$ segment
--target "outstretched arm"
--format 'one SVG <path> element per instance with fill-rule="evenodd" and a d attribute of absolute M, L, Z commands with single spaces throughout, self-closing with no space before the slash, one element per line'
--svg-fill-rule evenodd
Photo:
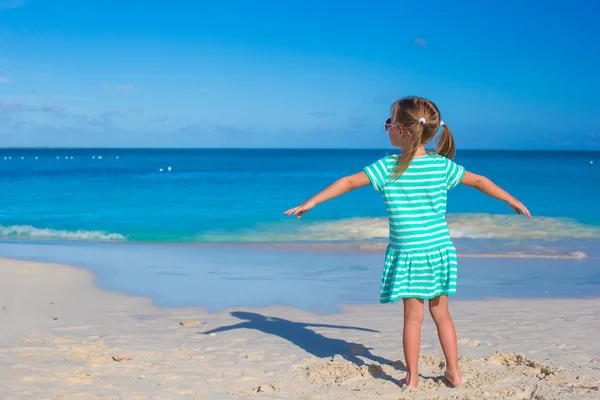
<path fill-rule="evenodd" d="M 336 329 L 345 329 L 362 331 L 369 332 L 379 333 L 379 331 L 367 328 L 356 327 L 350 326 L 340 326 L 336 325 L 320 324 L 313 324 L 307 323 L 302 326 L 309 327 L 329 328 Z"/>
<path fill-rule="evenodd" d="M 461 184 L 475 188 L 487 195 L 496 199 L 506 202 L 510 207 L 514 209 L 516 213 L 520 215 L 523 214 L 530 218 L 532 217 L 528 209 L 518 200 L 495 184 L 489 179 L 483 176 L 477 175 L 466 171 L 461 182 Z"/>
<path fill-rule="evenodd" d="M 207 335 L 213 333 L 218 333 L 236 329 L 246 328 L 248 327 L 248 323 L 247 322 L 243 322 L 238 324 L 228 326 L 224 326 L 207 331 L 203 332 L 202 333 L 202 334 Z"/>
<path fill-rule="evenodd" d="M 340 196 L 350 191 L 370 184 L 370 181 L 365 172 L 361 171 L 359 173 L 341 178 L 319 193 L 301 205 L 288 210 L 283 213 L 289 216 L 294 215 L 298 218 L 301 218 L 305 213 L 319 204 Z"/>

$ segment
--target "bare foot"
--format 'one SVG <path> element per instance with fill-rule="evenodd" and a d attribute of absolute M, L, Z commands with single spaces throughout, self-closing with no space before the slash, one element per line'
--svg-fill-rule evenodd
<path fill-rule="evenodd" d="M 444 377 L 452 387 L 457 387 L 461 385 L 462 384 L 462 380 L 459 372 L 455 371 L 446 370 L 444 373 Z"/>
<path fill-rule="evenodd" d="M 411 379 L 411 378 L 410 374 L 407 373 L 406 377 L 399 382 L 400 386 L 402 387 L 413 388 L 413 389 L 417 387 L 418 383 L 418 375 L 415 379 Z"/>

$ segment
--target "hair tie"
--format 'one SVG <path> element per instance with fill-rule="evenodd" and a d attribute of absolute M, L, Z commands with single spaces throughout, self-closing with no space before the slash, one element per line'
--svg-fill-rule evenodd
<path fill-rule="evenodd" d="M 418 123 L 424 125 L 425 125 L 426 121 L 425 118 L 421 117 L 420 119 L 419 117 Z"/>
<path fill-rule="evenodd" d="M 440 127 L 444 126 L 445 124 L 443 120 L 441 120 L 440 123 Z"/>

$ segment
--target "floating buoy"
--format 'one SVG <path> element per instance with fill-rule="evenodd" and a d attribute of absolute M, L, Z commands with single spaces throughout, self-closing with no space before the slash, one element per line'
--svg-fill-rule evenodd
<path fill-rule="evenodd" d="M 116 156 L 116 159 L 119 159 L 119 156 Z"/>
<path fill-rule="evenodd" d="M 73 157 L 73 156 L 71 156 L 70 158 L 72 161 Z"/>
<path fill-rule="evenodd" d="M 22 155 L 21 159 L 24 160 L 24 157 Z"/>
<path fill-rule="evenodd" d="M 169 173 L 172 169 L 171 166 L 169 166 L 168 169 Z"/>
<path fill-rule="evenodd" d="M 38 160 L 38 156 L 36 156 L 35 159 Z"/>
<path fill-rule="evenodd" d="M 57 156 L 56 158 L 58 161 L 59 157 L 59 156 Z"/>
<path fill-rule="evenodd" d="M 98 156 L 98 159 L 102 159 L 102 156 Z"/>
<path fill-rule="evenodd" d="M 161 168 L 160 167 L 159 172 L 163 172 L 163 169 Z"/>
<path fill-rule="evenodd" d="M 593 161 L 590 161 L 589 164 L 590 167 L 592 167 L 594 163 Z"/>
<path fill-rule="evenodd" d="M 69 157 L 67 156 L 65 156 L 65 159 L 69 159 Z"/>

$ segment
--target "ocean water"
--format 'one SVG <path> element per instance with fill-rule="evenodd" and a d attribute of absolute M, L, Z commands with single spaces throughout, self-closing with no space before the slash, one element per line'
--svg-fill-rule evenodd
<path fill-rule="evenodd" d="M 367 187 L 320 206 L 299 221 L 285 217 L 282 212 L 306 199 L 341 176 L 358 171 L 392 150 L 200 150 L 0 149 L 0 237 L 21 240 L 41 239 L 154 243 L 203 244 L 213 243 L 304 244 L 382 249 L 388 236 L 384 205 L 379 195 Z M 515 152 L 459 151 L 456 160 L 470 171 L 486 175 L 523 201 L 536 217 L 531 221 L 511 214 L 512 209 L 467 187 L 456 188 L 449 196 L 448 216 L 451 232 L 461 252 L 518 252 L 552 255 L 570 253 L 579 256 L 593 251 L 600 237 L 600 152 Z M 590 167 L 590 162 L 595 160 L 598 166 Z"/>
<path fill-rule="evenodd" d="M 289 305 L 314 310 L 332 311 L 339 303 L 377 303 L 387 228 L 384 205 L 380 195 L 365 187 L 316 208 L 300 220 L 283 216 L 283 211 L 303 201 L 338 178 L 356 172 L 389 152 L 384 150 L 162 150 L 0 149 L 0 257 L 69 264 L 87 268 L 96 273 L 99 285 L 105 289 L 150 297 L 160 306 L 201 306 L 213 310 L 242 306 Z M 457 298 L 478 299 L 489 297 L 587 297 L 600 295 L 600 153 L 501 152 L 463 151 L 455 159 L 470 171 L 486 175 L 522 200 L 534 214 L 532 221 L 512 214 L 510 207 L 463 186 L 450 192 L 448 211 L 450 230 L 459 251 L 459 284 Z"/>
<path fill-rule="evenodd" d="M 166 307 L 200 306 L 211 311 L 241 307 L 261 307 L 273 305 L 287 305 L 321 313 L 337 312 L 342 304 L 378 304 L 383 256 L 382 252 L 369 252 L 347 249 L 343 252 L 230 246 L 222 247 L 155 245 L 85 242 L 31 241 L 27 242 L 6 240 L 0 242 L 0 255 L 8 258 L 74 265 L 88 269 L 97 276 L 97 284 L 104 289 L 151 298 L 156 305 Z M 500 297 L 525 299 L 532 298 L 587 298 L 600 296 L 600 270 L 597 259 L 540 259 L 464 258 L 459 255 L 458 288 L 452 299 L 477 300 Z"/>

